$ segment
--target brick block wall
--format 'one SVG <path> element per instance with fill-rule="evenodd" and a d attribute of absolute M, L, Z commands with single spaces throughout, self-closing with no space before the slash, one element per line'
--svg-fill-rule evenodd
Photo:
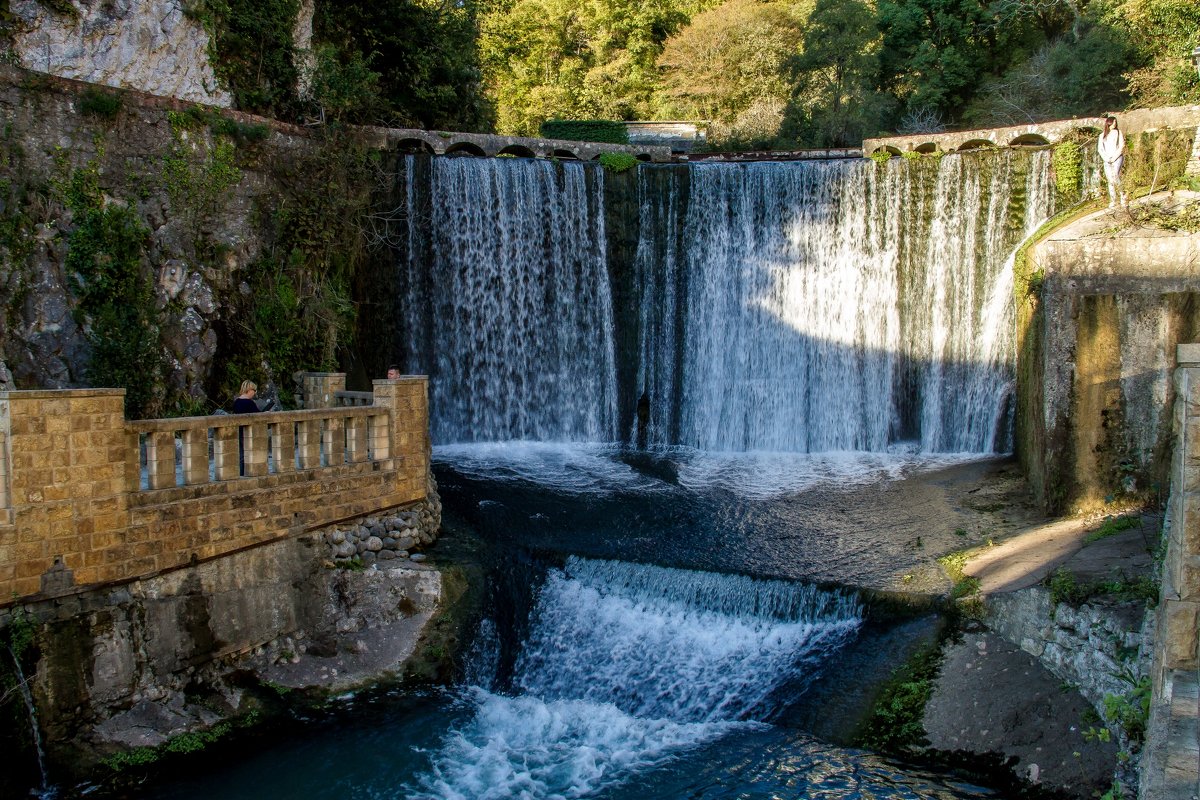
<path fill-rule="evenodd" d="M 375 406 L 388 410 L 389 425 L 379 427 L 370 445 L 377 458 L 314 468 L 266 474 L 266 462 L 237 477 L 236 451 L 231 479 L 140 490 L 139 436 L 127 425 L 123 414 L 124 390 L 31 391 L 0 393 L 0 604 L 41 592 L 41 577 L 60 559 L 73 574 L 75 587 L 130 580 L 301 533 L 312 528 L 424 500 L 429 460 L 427 383 L 423 377 L 376 382 Z M 174 433 L 147 435 L 148 456 L 174 462 Z"/>

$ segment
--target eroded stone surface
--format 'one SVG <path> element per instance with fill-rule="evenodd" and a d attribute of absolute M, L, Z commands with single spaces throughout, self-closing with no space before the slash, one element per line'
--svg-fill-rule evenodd
<path fill-rule="evenodd" d="M 54 13 L 35 0 L 14 0 L 9 5 L 19 24 L 12 48 L 21 66 L 55 75 L 113 86 L 135 88 L 158 95 L 225 107 L 232 106 L 232 95 L 219 87 L 208 57 L 209 36 L 200 23 L 184 14 L 182 0 L 74 0 L 79 13 L 74 16 Z"/>

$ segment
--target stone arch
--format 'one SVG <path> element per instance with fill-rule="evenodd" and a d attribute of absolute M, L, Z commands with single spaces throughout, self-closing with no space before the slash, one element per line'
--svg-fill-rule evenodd
<path fill-rule="evenodd" d="M 471 142 L 465 141 L 452 143 L 445 151 L 445 155 L 457 155 L 486 156 L 487 154 L 481 147 Z"/>
<path fill-rule="evenodd" d="M 992 141 L 984 139 L 971 139 L 960 145 L 957 149 L 959 152 L 982 149 L 991 148 L 997 146 Z"/>
<path fill-rule="evenodd" d="M 1084 138 L 1097 138 L 1101 135 L 1103 131 L 1101 127 L 1093 126 L 1081 126 L 1074 129 L 1074 135 Z"/>
<path fill-rule="evenodd" d="M 876 155 L 882 153 L 886 153 L 893 157 L 898 157 L 902 155 L 902 151 L 897 147 L 890 145 L 882 145 L 873 151 L 872 155 Z"/>
<path fill-rule="evenodd" d="M 1026 133 L 1016 137 L 1009 142 L 1009 147 L 1044 147 L 1052 144 L 1045 136 L 1037 133 Z"/>
<path fill-rule="evenodd" d="M 652 162 L 652 156 L 647 153 L 641 153 L 636 155 L 637 160 L 644 162 Z"/>
<path fill-rule="evenodd" d="M 514 144 L 510 144 L 500 150 L 496 155 L 508 155 L 525 158 L 535 158 L 536 154 L 533 150 L 522 145 Z"/>
<path fill-rule="evenodd" d="M 934 154 L 938 152 L 938 147 L 936 142 L 926 142 L 916 146 L 913 150 L 914 152 L 922 154 Z"/>
<path fill-rule="evenodd" d="M 552 153 L 552 157 L 562 160 L 580 160 L 578 156 L 572 151 L 564 149 L 555 149 Z"/>
<path fill-rule="evenodd" d="M 396 144 L 396 150 L 405 153 L 415 153 L 434 154 L 434 149 L 430 143 L 425 140 L 420 138 L 411 137 L 402 139 Z"/>

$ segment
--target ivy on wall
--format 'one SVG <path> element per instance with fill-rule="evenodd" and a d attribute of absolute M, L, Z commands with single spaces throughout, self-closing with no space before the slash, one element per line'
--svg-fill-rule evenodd
<path fill-rule="evenodd" d="M 64 150 L 56 155 L 56 174 L 51 187 L 71 217 L 64 267 L 78 302 L 75 313 L 93 353 L 86 372 L 92 385 L 126 388 L 125 411 L 131 417 L 153 416 L 161 411 L 164 397 L 164 364 L 155 310 L 153 280 L 144 264 L 149 232 L 132 207 L 104 196 L 100 188 L 98 164 L 103 155 L 102 146 L 95 159 L 71 171 Z"/>
<path fill-rule="evenodd" d="M 286 405 L 291 400 L 292 376 L 297 371 L 334 369 L 356 321 L 350 288 L 356 271 L 365 259 L 366 247 L 361 225 L 370 207 L 370 163 L 373 155 L 345 134 L 329 130 L 320 146 L 274 167 L 278 192 L 259 204 L 256 213 L 267 244 L 258 260 L 246 269 L 246 290 L 231 298 L 225 351 L 219 355 L 217 382 L 233 386 L 240 376 L 274 380 Z"/>
<path fill-rule="evenodd" d="M 622 122 L 606 120 L 547 120 L 540 125 L 540 135 L 547 138 L 574 141 L 582 141 L 615 144 L 629 144 L 626 126 Z"/>

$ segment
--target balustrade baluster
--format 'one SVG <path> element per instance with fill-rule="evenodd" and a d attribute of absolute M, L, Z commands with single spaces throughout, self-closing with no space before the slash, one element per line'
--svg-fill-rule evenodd
<path fill-rule="evenodd" d="M 220 481 L 237 479 L 240 475 L 238 429 L 237 425 L 217 427 L 214 431 L 214 456 L 216 480 Z"/>
<path fill-rule="evenodd" d="M 321 464 L 321 433 L 322 421 L 318 419 L 306 419 L 298 423 L 299 435 L 298 448 L 300 456 L 300 468 L 305 470 L 319 468 Z"/>
<path fill-rule="evenodd" d="M 267 474 L 267 458 L 268 454 L 267 427 L 266 423 L 256 423 L 242 426 L 242 444 L 243 476 L 248 477 L 259 477 Z"/>
<path fill-rule="evenodd" d="M 277 473 L 291 472 L 295 471 L 296 460 L 295 456 L 296 446 L 296 440 L 295 431 L 296 423 L 289 421 L 275 424 L 271 426 L 271 437 L 272 455 Z"/>
<path fill-rule="evenodd" d="M 176 486 L 175 462 L 175 437 L 173 431 L 147 433 L 146 439 L 147 489 L 158 489 Z"/>
<path fill-rule="evenodd" d="M 337 466 L 346 463 L 346 455 L 345 451 L 346 441 L 343 417 L 325 419 L 322 443 L 325 456 L 325 465 L 330 466 Z"/>
<path fill-rule="evenodd" d="M 182 455 L 184 484 L 191 485 L 205 483 L 209 481 L 208 437 L 209 431 L 207 427 L 186 429 L 183 433 L 183 446 Z"/>

